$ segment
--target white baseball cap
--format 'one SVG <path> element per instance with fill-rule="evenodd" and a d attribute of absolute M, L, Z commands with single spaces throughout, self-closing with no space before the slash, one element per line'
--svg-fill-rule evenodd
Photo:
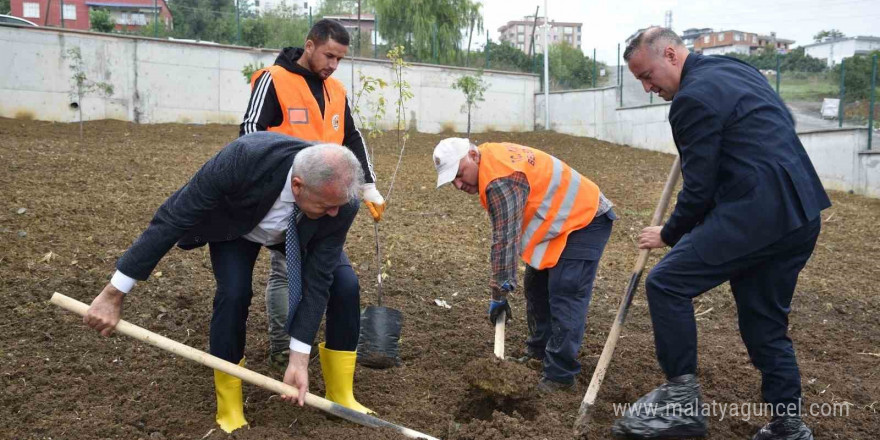
<path fill-rule="evenodd" d="M 444 185 L 453 181 L 458 173 L 459 164 L 461 159 L 466 156 L 471 144 L 469 140 L 464 138 L 447 138 L 442 140 L 436 145 L 433 155 L 433 160 L 438 174 L 437 187 Z"/>

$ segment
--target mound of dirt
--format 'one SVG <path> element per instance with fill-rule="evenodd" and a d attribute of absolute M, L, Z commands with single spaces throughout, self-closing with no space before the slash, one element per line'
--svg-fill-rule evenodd
<path fill-rule="evenodd" d="M 511 361 L 502 361 L 496 357 L 481 359 L 476 359 L 468 363 L 464 369 L 464 377 L 467 383 L 490 394 L 506 398 L 521 399 L 533 397 L 535 393 L 538 376 L 534 371 L 521 364 Z"/>

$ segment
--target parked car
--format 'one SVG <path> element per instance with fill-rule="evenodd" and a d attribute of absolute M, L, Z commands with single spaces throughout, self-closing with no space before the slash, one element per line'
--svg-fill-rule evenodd
<path fill-rule="evenodd" d="M 38 26 L 37 24 L 30 21 L 22 18 L 4 14 L 0 14 L 0 24 L 11 24 L 25 26 Z"/>

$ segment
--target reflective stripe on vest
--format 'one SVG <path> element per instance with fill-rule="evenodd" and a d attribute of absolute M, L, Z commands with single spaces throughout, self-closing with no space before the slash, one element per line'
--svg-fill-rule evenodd
<path fill-rule="evenodd" d="M 569 234 L 589 224 L 592 220 L 598 207 L 599 191 L 595 184 L 558 159 L 539 150 L 510 143 L 488 143 L 479 146 L 480 156 L 478 184 L 481 203 L 487 208 L 486 188 L 492 180 L 508 176 L 515 172 L 522 172 L 528 181 L 530 190 L 523 216 L 521 233 L 522 247 L 521 258 L 529 265 L 539 270 L 555 266 L 564 248 Z"/>
<path fill-rule="evenodd" d="M 272 76 L 272 81 L 283 116 L 283 121 L 281 125 L 267 128 L 267 131 L 277 132 L 309 141 L 330 142 L 341 145 L 344 139 L 345 129 L 345 119 L 346 91 L 341 82 L 333 78 L 324 79 L 324 112 L 322 117 L 321 110 L 304 77 L 289 71 L 278 65 L 274 65 L 257 71 L 252 75 L 251 82 L 252 90 L 258 77 L 264 72 L 269 72 Z"/>

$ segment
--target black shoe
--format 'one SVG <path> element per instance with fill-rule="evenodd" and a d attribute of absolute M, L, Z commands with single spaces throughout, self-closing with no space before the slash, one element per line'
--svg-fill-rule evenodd
<path fill-rule="evenodd" d="M 689 374 L 673 378 L 639 399 L 627 409 L 625 415 L 614 422 L 611 433 L 617 437 L 645 439 L 691 437 L 704 437 L 707 433 L 707 421 L 701 410 L 702 404 L 699 385 L 694 374 Z"/>
<path fill-rule="evenodd" d="M 800 417 L 792 416 L 780 416 L 774 418 L 766 425 L 759 430 L 751 440 L 813 440 L 814 438 L 810 429 L 804 423 Z"/>
<path fill-rule="evenodd" d="M 539 381 L 537 387 L 537 391 L 541 394 L 549 394 L 560 391 L 572 391 L 576 388 L 574 382 L 568 383 L 557 382 L 552 380 L 545 377 L 542 377 Z"/>

